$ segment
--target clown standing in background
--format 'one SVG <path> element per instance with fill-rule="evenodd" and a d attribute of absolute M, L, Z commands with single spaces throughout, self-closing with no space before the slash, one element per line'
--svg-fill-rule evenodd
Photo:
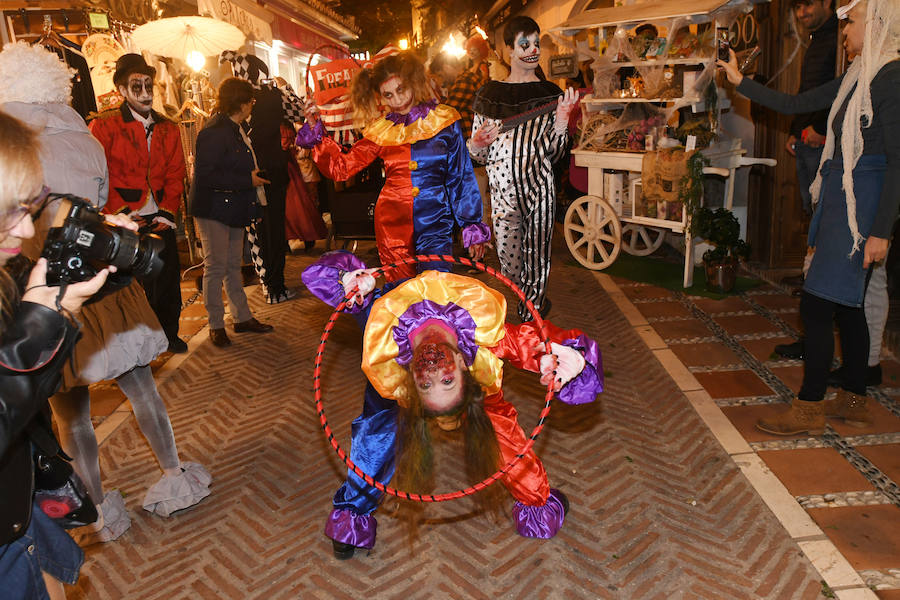
<path fill-rule="evenodd" d="M 552 232 L 554 224 L 556 193 L 552 164 L 561 158 L 568 142 L 567 130 L 568 116 L 579 100 L 575 89 L 569 89 L 564 93 L 555 84 L 539 78 L 536 72 L 540 56 L 540 30 L 532 18 L 519 16 L 510 20 L 504 31 L 504 41 L 510 49 L 510 76 L 504 81 L 490 81 L 477 93 L 473 103 L 474 116 L 472 137 L 468 142 L 469 153 L 477 163 L 486 165 L 490 189 L 494 230 L 502 272 L 519 286 L 544 316 L 550 311 L 550 300 L 545 296 L 550 270 Z M 540 114 L 506 131 L 501 131 L 501 121 L 530 111 L 559 99 L 556 111 Z M 519 302 L 518 313 L 523 320 L 532 318 L 524 304 Z"/>
<path fill-rule="evenodd" d="M 490 240 L 490 230 L 482 221 L 481 198 L 455 110 L 431 99 L 424 67 L 419 59 L 410 51 L 383 58 L 371 69 L 362 69 L 353 80 L 352 103 L 361 120 L 369 124 L 363 131 L 363 138 L 344 154 L 338 144 L 329 138 L 313 104 L 307 106 L 307 122 L 298 134 L 297 145 L 303 148 L 312 148 L 314 160 L 322 173 L 334 180 L 345 181 L 380 157 L 384 162 L 386 180 L 375 207 L 375 233 L 380 259 L 384 265 L 417 254 L 452 254 L 452 236 L 454 223 L 462 230 L 462 242 L 473 259 L 483 259 L 485 246 Z M 393 272 L 397 278 L 414 276 L 416 270 L 410 265 Z M 440 263 L 419 264 L 419 270 L 448 268 Z M 381 117 L 380 105 L 386 106 L 389 112 Z"/>
<path fill-rule="evenodd" d="M 347 252 L 328 253 L 302 273 L 303 281 L 313 294 L 334 307 L 354 288 L 349 310 L 364 328 L 362 368 L 368 378 L 363 413 L 353 422 L 350 458 L 364 472 L 385 485 L 395 478 L 394 488 L 426 495 L 433 487 L 433 454 L 427 421 L 432 420 L 444 431 L 463 430 L 467 476 L 473 483 L 485 479 L 520 454 L 528 439 L 517 422 L 517 410 L 502 397 L 503 360 L 521 369 L 542 373 L 541 384 L 552 385 L 562 403 L 577 404 L 592 402 L 603 386 L 600 352 L 596 342 L 577 330 L 564 330 L 545 322 L 553 353 L 546 355 L 540 329 L 532 321 L 518 325 L 507 324 L 505 296 L 475 279 L 439 271 L 426 271 L 414 278 L 375 290 L 375 279 L 358 258 Z M 501 480 L 515 500 L 511 515 L 518 533 L 525 537 L 552 539 L 563 525 L 569 502 L 561 491 L 550 488 L 546 471 L 534 451 L 528 451 Z M 332 539 L 336 558 L 349 559 L 357 548 L 373 548 L 377 523 L 373 514 L 383 495 L 352 472 L 335 495 L 324 533 Z M 488 508 L 497 508 L 502 499 L 492 495 Z M 494 486 L 478 493 L 476 500 L 498 489 Z"/>

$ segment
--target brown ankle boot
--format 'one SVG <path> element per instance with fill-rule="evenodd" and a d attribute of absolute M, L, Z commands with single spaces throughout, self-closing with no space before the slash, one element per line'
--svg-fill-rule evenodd
<path fill-rule="evenodd" d="M 824 401 L 824 407 L 825 415 L 829 417 L 843 418 L 846 424 L 858 428 L 870 427 L 873 423 L 867 407 L 867 397 L 863 395 L 859 395 L 843 389 L 839 389 L 834 399 Z"/>
<path fill-rule="evenodd" d="M 812 435 L 820 435 L 824 432 L 825 420 L 824 402 L 820 401 L 816 402 L 804 401 L 795 397 L 789 409 L 771 417 L 758 420 L 756 425 L 758 429 L 771 434 L 780 435 L 791 435 L 805 433 Z"/>

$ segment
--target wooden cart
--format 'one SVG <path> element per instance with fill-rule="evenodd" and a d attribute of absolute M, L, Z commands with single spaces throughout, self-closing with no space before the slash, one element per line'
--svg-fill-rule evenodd
<path fill-rule="evenodd" d="M 588 193 L 570 204 L 565 216 L 564 226 L 566 242 L 575 259 L 585 267 L 597 270 L 604 269 L 613 263 L 621 250 L 636 255 L 648 255 L 660 247 L 667 231 L 685 235 L 684 287 L 692 285 L 694 244 L 689 231 L 689 216 L 683 208 L 678 218 L 656 218 L 639 215 L 634 209 L 641 187 L 640 177 L 644 151 L 600 151 L 575 149 L 573 153 L 575 165 L 588 168 Z M 676 25 L 702 27 L 716 31 L 723 17 L 731 18 L 731 37 L 740 36 L 744 21 L 734 19 L 734 14 L 748 11 L 751 3 L 746 0 L 663 0 L 657 2 L 588 11 L 550 30 L 562 36 L 573 36 L 587 30 L 590 36 L 595 34 L 599 48 L 602 31 L 614 28 L 619 35 L 642 24 L 651 24 L 671 28 L 665 43 L 660 42 L 660 55 L 650 58 L 623 60 L 604 59 L 606 68 L 680 69 L 684 79 L 682 96 L 650 98 L 627 94 L 625 90 L 607 97 L 588 96 L 582 100 L 584 112 L 621 110 L 630 103 L 651 103 L 655 106 L 690 106 L 694 112 L 702 112 L 705 108 L 700 91 L 688 87 L 684 73 L 710 73 L 714 66 L 714 52 L 699 47 L 696 56 L 670 56 L 669 51 Z M 711 165 L 704 169 L 704 174 L 725 178 L 724 207 L 732 209 L 735 169 L 754 164 L 775 165 L 775 160 L 747 157 L 739 139 L 724 139 L 701 150 Z M 618 177 L 621 184 L 610 185 L 610 176 Z"/>

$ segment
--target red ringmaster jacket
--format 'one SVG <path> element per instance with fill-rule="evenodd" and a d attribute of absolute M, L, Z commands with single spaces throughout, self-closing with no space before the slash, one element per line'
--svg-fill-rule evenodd
<path fill-rule="evenodd" d="M 173 222 L 180 206 L 181 198 L 184 187 L 185 165 L 178 125 L 156 112 L 151 111 L 155 121 L 149 153 L 143 125 L 134 118 L 125 101 L 119 107 L 102 112 L 89 123 L 90 132 L 104 145 L 109 171 L 109 199 L 103 211 L 111 213 L 139 211 L 147 202 L 150 191 L 162 214 Z"/>

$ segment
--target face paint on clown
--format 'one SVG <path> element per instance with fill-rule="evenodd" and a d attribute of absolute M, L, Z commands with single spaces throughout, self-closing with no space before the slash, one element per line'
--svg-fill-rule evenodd
<path fill-rule="evenodd" d="M 540 34 L 535 32 L 527 35 L 521 33 L 517 34 L 510 53 L 511 61 L 523 69 L 528 70 L 533 70 L 537 68 L 540 58 Z"/>
<path fill-rule="evenodd" d="M 128 77 L 126 84 L 118 86 L 118 90 L 122 95 L 132 110 L 144 117 L 149 116 L 153 102 L 153 80 L 150 76 L 140 73 L 131 73 Z"/>
<path fill-rule="evenodd" d="M 402 115 L 408 114 L 413 105 L 413 90 L 399 77 L 395 75 L 390 77 L 380 85 L 379 90 L 382 101 L 388 108 L 392 112 Z"/>
<path fill-rule="evenodd" d="M 409 366 L 416 389 L 426 411 L 431 416 L 454 413 L 462 402 L 465 386 L 463 374 L 466 367 L 464 359 L 457 347 L 457 338 L 455 332 L 449 326 L 438 320 L 430 320 L 411 333 L 410 340 L 413 347 L 413 355 Z"/>

